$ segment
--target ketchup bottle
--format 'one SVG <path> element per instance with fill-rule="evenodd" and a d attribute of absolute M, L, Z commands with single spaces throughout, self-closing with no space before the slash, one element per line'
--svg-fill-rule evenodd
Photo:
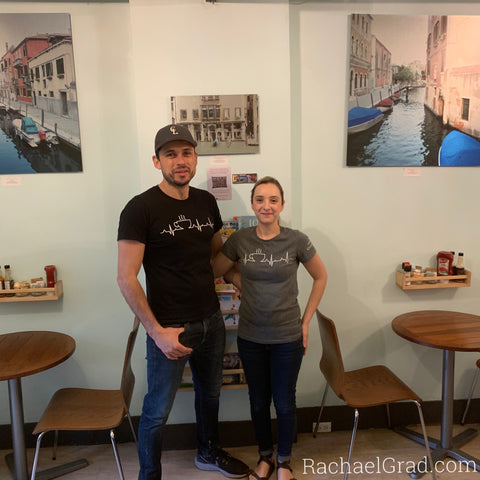
<path fill-rule="evenodd" d="M 453 275 L 453 266 L 454 256 L 451 252 L 447 251 L 440 251 L 437 255 L 437 275 Z"/>
<path fill-rule="evenodd" d="M 56 282 L 56 269 L 55 265 L 48 265 L 44 267 L 45 273 L 46 271 L 47 283 L 47 287 L 50 288 L 54 287 Z"/>

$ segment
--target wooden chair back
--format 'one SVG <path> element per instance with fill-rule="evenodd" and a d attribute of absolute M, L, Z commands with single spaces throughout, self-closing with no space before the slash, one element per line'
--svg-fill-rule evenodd
<path fill-rule="evenodd" d="M 335 325 L 333 321 L 317 310 L 317 316 L 323 350 L 320 362 L 320 369 L 328 383 L 338 397 L 344 400 L 343 393 L 345 377 L 345 372 L 340 348 Z"/>
<path fill-rule="evenodd" d="M 132 329 L 128 338 L 122 374 L 121 387 L 120 386 L 124 400 L 127 411 L 128 411 L 133 393 L 135 382 L 135 377 L 131 365 L 131 359 L 137 335 L 140 321 L 135 315 Z"/>

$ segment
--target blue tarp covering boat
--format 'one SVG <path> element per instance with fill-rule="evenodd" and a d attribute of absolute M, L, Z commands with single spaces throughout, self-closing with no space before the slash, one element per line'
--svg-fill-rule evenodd
<path fill-rule="evenodd" d="M 348 111 L 348 133 L 354 133 L 366 130 L 379 122 L 384 118 L 382 112 L 379 110 L 374 108 L 358 107 L 354 107 Z"/>
<path fill-rule="evenodd" d="M 480 142 L 477 140 L 459 131 L 453 130 L 443 140 L 439 153 L 439 162 L 440 166 L 480 166 Z"/>
<path fill-rule="evenodd" d="M 56 145 L 58 144 L 58 139 L 54 132 L 46 128 L 41 127 L 41 129 L 31 117 L 26 116 L 21 118 L 15 118 L 11 121 L 15 131 L 15 137 L 21 139 L 27 143 L 30 147 L 35 148 L 41 145 L 45 146 Z"/>
<path fill-rule="evenodd" d="M 28 134 L 36 134 L 38 133 L 38 129 L 36 124 L 31 117 L 25 116 L 27 117 L 22 117 L 21 127 L 23 131 L 24 131 Z"/>

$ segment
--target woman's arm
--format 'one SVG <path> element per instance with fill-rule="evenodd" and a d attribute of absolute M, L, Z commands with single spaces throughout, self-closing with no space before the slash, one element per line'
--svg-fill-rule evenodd
<path fill-rule="evenodd" d="M 324 265 L 317 253 L 314 257 L 304 264 L 305 268 L 313 279 L 313 283 L 309 298 L 302 319 L 302 330 L 304 353 L 305 355 L 308 345 L 308 334 L 310 322 L 319 304 L 325 289 L 327 281 L 327 273 Z"/>

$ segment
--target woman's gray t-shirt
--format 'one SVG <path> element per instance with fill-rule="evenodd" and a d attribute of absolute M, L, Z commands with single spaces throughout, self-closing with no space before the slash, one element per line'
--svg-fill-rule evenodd
<path fill-rule="evenodd" d="M 301 336 L 301 313 L 297 298 L 298 294 L 297 271 L 300 262 L 305 263 L 312 259 L 316 252 L 308 237 L 300 231 L 282 227 L 278 236 L 268 240 L 261 240 L 256 233 L 256 227 L 241 228 L 229 237 L 223 246 L 222 251 L 229 259 L 238 263 L 241 276 L 241 289 L 240 318 L 238 336 L 244 339 L 258 343 L 273 344 L 297 341 Z"/>

